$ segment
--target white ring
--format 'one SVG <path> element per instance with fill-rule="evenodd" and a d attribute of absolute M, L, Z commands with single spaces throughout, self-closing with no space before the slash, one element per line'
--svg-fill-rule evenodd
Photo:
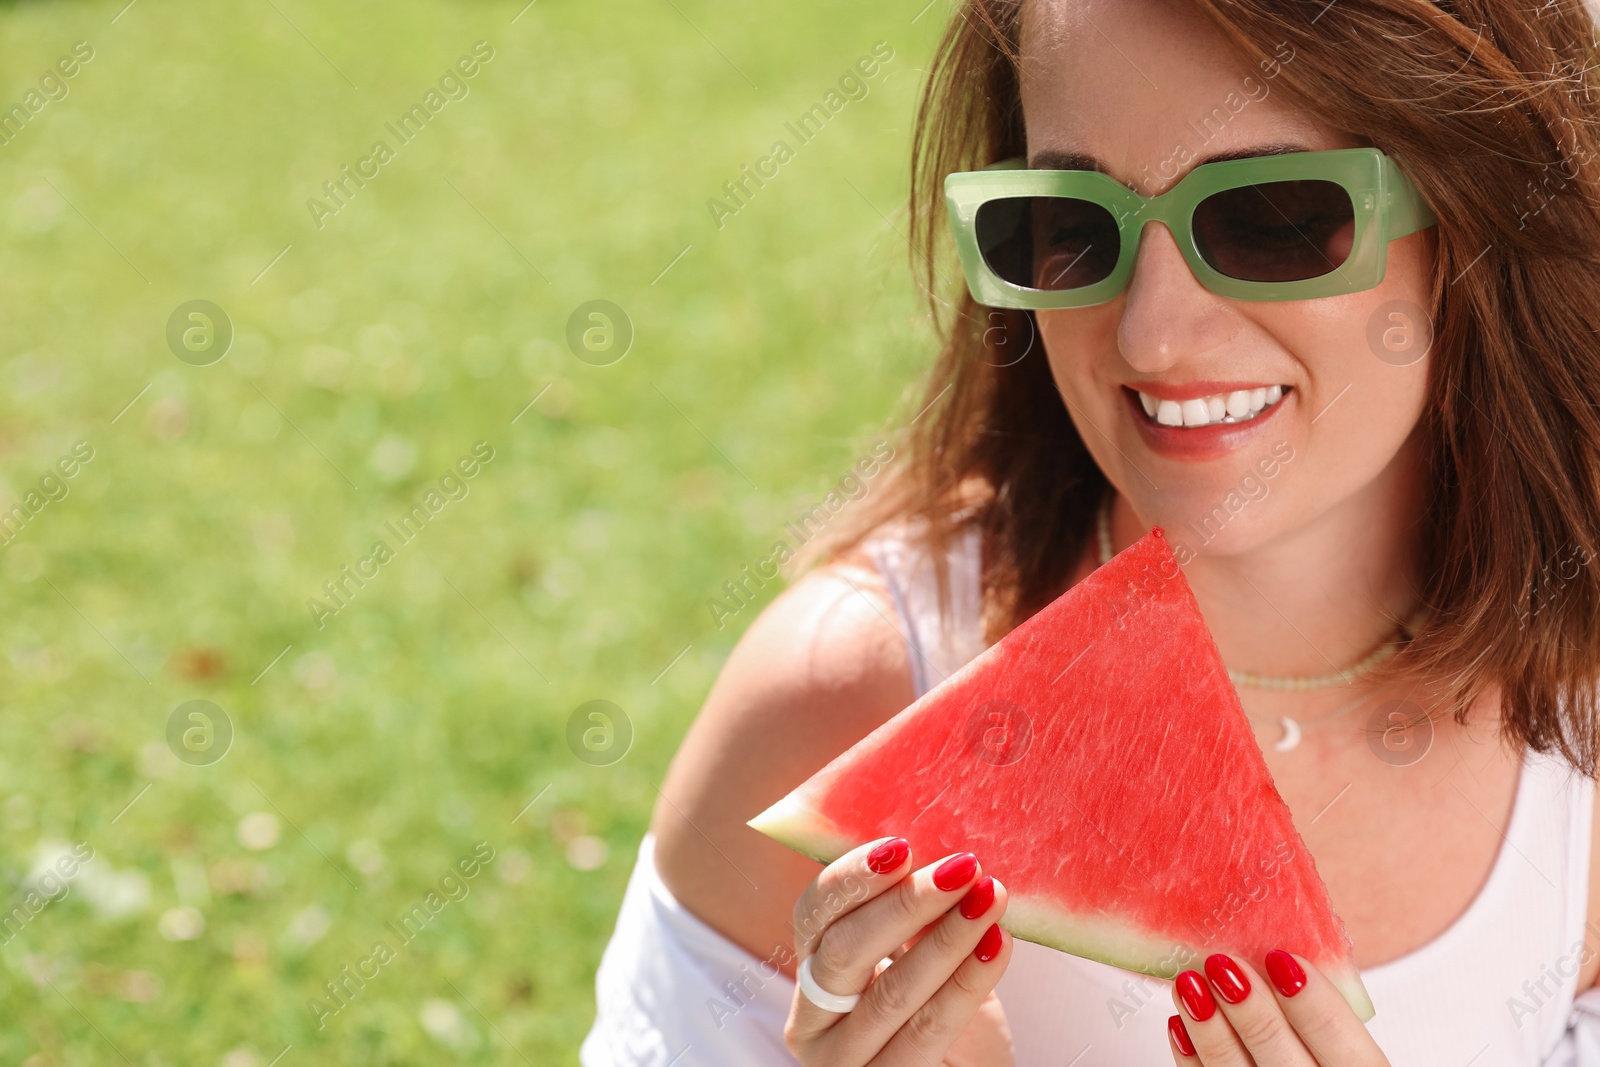
<path fill-rule="evenodd" d="M 846 996 L 837 995 L 821 988 L 812 975 L 811 966 L 814 956 L 807 956 L 800 964 L 797 970 L 798 986 L 803 995 L 818 1008 L 832 1013 L 843 1014 L 851 1012 L 857 1005 L 861 998 L 859 993 Z"/>

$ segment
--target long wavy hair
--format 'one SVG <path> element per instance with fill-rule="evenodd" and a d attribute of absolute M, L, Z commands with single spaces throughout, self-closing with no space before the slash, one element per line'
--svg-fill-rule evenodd
<path fill-rule="evenodd" d="M 1593 698 L 1600 665 L 1600 566 L 1593 565 L 1600 520 L 1600 138 L 1593 71 L 1600 62 L 1595 20 L 1580 0 L 1552 0 L 1542 6 L 1498 0 L 1194 0 L 1250 66 L 1271 58 L 1286 40 L 1298 58 L 1280 68 L 1275 86 L 1329 123 L 1399 157 L 1440 220 L 1432 300 L 1435 334 L 1423 426 L 1429 489 L 1420 518 L 1425 540 L 1418 588 L 1432 613 L 1421 633 L 1370 676 L 1379 684 L 1413 671 L 1448 680 L 1440 707 L 1463 722 L 1476 697 L 1498 685 L 1505 742 L 1560 756 L 1593 777 L 1600 743 Z M 911 257 L 942 340 L 942 351 L 912 402 L 921 415 L 898 436 L 903 455 L 872 494 L 801 551 L 797 569 L 840 555 L 891 518 L 918 518 L 938 566 L 939 596 L 949 602 L 944 550 L 967 523 L 980 525 L 983 545 L 984 638 L 991 643 L 1063 591 L 1086 544 L 1108 483 L 1078 436 L 1041 353 L 1013 363 L 1018 338 L 1036 338 L 1031 312 L 982 308 L 967 294 L 944 227 L 943 177 L 1026 152 L 1017 74 L 1023 0 L 961 0 L 934 56 L 919 104 L 911 160 Z"/>

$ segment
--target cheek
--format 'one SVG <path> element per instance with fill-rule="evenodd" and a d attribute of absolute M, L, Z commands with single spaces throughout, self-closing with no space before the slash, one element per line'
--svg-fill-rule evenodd
<path fill-rule="evenodd" d="M 1142 447 L 1120 385 L 1130 373 L 1119 351 L 1117 335 L 1126 301 L 1120 298 L 1105 304 L 1082 309 L 1062 309 L 1034 312 L 1054 385 L 1081 442 L 1101 471 L 1117 486 L 1142 488 L 1150 484 L 1131 456 Z"/>
<path fill-rule="evenodd" d="M 1344 433 L 1358 437 L 1368 428 L 1374 435 L 1372 446 L 1396 448 L 1420 416 L 1425 399 L 1435 331 L 1430 313 L 1434 263 L 1431 229 L 1390 243 L 1385 278 L 1373 289 L 1324 299 L 1256 304 L 1250 315 L 1301 366 L 1307 378 L 1302 424 L 1314 440 Z"/>
<path fill-rule="evenodd" d="M 1122 300 L 1093 308 L 1043 310 L 1034 312 L 1040 339 L 1057 389 L 1069 403 L 1069 411 L 1078 422 L 1082 408 L 1094 409 L 1105 406 L 1107 391 L 1097 375 L 1102 353 L 1116 353 L 1116 332 L 1120 310 Z M 1075 404 L 1081 411 L 1072 410 Z"/>
<path fill-rule="evenodd" d="M 1432 336 L 1427 314 L 1432 264 L 1415 249 L 1401 249 L 1397 241 L 1390 247 L 1390 265 L 1383 282 L 1374 289 L 1327 299 L 1263 307 L 1256 319 L 1302 367 L 1301 406 L 1291 423 L 1296 459 L 1273 491 L 1293 486 L 1323 500 L 1299 499 L 1295 508 L 1314 512 L 1380 478 L 1405 450 L 1427 402 L 1429 367 L 1433 357 L 1425 340 L 1409 353 L 1395 348 L 1395 338 L 1424 338 Z"/>
<path fill-rule="evenodd" d="M 1431 227 L 1391 242 L 1388 249 L 1386 273 L 1380 285 L 1369 294 L 1381 300 L 1406 299 L 1423 306 L 1429 306 L 1437 253 L 1437 227 Z"/>
<path fill-rule="evenodd" d="M 1352 355 L 1348 373 L 1353 384 L 1352 397 L 1359 389 L 1362 400 L 1391 435 L 1405 436 L 1419 418 L 1427 396 L 1430 367 L 1435 358 L 1436 323 L 1431 312 L 1435 259 L 1434 230 L 1427 230 L 1390 243 L 1385 278 L 1376 288 L 1344 298 L 1348 305 L 1343 314 L 1345 344 Z M 1347 415 L 1344 425 L 1358 424 L 1360 420 Z"/>

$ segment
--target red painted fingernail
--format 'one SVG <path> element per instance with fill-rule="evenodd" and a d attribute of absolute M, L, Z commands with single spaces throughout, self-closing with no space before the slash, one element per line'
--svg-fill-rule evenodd
<path fill-rule="evenodd" d="M 1218 953 L 1208 957 L 1204 964 L 1205 972 L 1224 1000 L 1231 1004 L 1238 1004 L 1248 996 L 1251 986 L 1247 977 L 1234 961 L 1227 955 Z"/>
<path fill-rule="evenodd" d="M 886 874 L 902 865 L 909 855 L 909 842 L 903 838 L 894 838 L 873 849 L 867 856 L 867 865 L 874 874 Z"/>
<path fill-rule="evenodd" d="M 1282 950 L 1272 950 L 1265 958 L 1266 969 L 1269 977 L 1278 992 L 1285 997 L 1292 997 L 1306 987 L 1306 973 L 1293 956 Z"/>
<path fill-rule="evenodd" d="M 1187 1032 L 1182 1016 L 1175 1014 L 1169 1018 L 1168 1025 L 1169 1034 L 1174 1044 L 1184 1056 L 1196 1056 L 1195 1048 Z"/>
<path fill-rule="evenodd" d="M 1180 1000 L 1192 1019 L 1196 1021 L 1205 1021 L 1215 1013 L 1216 1005 L 1204 978 L 1195 970 L 1186 970 L 1177 976 L 1175 984 Z"/>
<path fill-rule="evenodd" d="M 960 903 L 959 910 L 963 917 L 969 919 L 977 919 L 987 912 L 992 904 L 995 897 L 993 877 L 985 875 L 969 890 Z"/>
<path fill-rule="evenodd" d="M 933 884 L 942 891 L 952 891 L 965 885 L 971 880 L 977 869 L 977 857 L 970 853 L 962 853 L 945 860 L 933 873 Z"/>
<path fill-rule="evenodd" d="M 991 924 L 982 936 L 974 951 L 975 957 L 981 962 L 987 962 L 993 960 L 999 953 L 1002 946 L 1002 937 L 1000 927 L 996 924 Z"/>

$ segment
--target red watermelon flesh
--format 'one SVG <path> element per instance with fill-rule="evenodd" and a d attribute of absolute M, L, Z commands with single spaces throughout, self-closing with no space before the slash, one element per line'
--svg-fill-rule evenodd
<path fill-rule="evenodd" d="M 862 843 L 892 834 L 908 838 L 918 867 L 957 851 L 972 851 L 1011 893 L 1003 924 L 1015 937 L 1167 980 L 1216 951 L 1246 959 L 1263 974 L 1265 954 L 1278 947 L 1310 959 L 1338 987 L 1363 1021 L 1374 1015 L 1341 920 L 1274 784 L 1218 651 L 1166 539 L 1157 527 L 812 776 L 748 825 L 821 862 L 828 863 Z"/>

